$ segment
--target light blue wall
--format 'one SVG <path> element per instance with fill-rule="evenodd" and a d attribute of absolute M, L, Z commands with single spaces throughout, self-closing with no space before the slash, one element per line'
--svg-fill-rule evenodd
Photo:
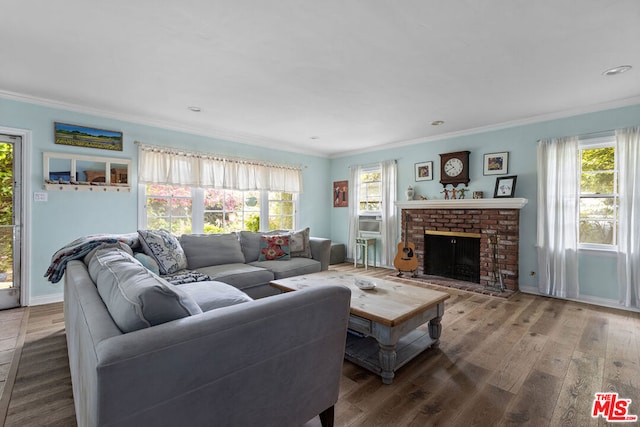
<path fill-rule="evenodd" d="M 331 232 L 329 221 L 331 199 L 329 173 L 330 159 L 225 141 L 116 120 L 4 99 L 0 99 L 0 126 L 31 131 L 31 176 L 30 181 L 32 192 L 42 191 L 42 155 L 44 151 L 127 158 L 132 160 L 131 182 L 137 182 L 137 149 L 133 142 L 140 141 L 145 143 L 218 153 L 224 155 L 278 162 L 303 165 L 304 192 L 300 196 L 299 227 L 310 227 L 314 236 L 329 237 Z M 135 232 L 137 228 L 137 189 L 134 185 L 132 193 L 79 193 L 48 191 L 48 202 L 34 202 L 31 193 L 26 203 L 32 217 L 31 224 L 26 224 L 31 234 L 31 255 L 28 261 L 30 268 L 30 295 L 32 300 L 42 301 L 59 296 L 62 291 L 62 283 L 50 284 L 43 276 L 55 251 L 78 237 L 90 234 Z M 121 131 L 124 135 L 124 150 L 120 152 L 56 145 L 53 141 L 53 125 L 55 121 Z"/>
<path fill-rule="evenodd" d="M 626 127 L 640 124 L 640 104 L 572 117 L 518 126 L 492 131 L 422 143 L 404 147 L 375 151 L 333 159 L 331 166 L 331 181 L 349 179 L 348 166 L 358 164 L 365 165 L 388 159 L 396 159 L 398 163 L 398 198 L 405 200 L 404 192 L 410 184 L 415 187 L 416 195 L 424 195 L 431 199 L 442 199 L 439 168 L 440 164 L 439 154 L 464 150 L 470 150 L 470 180 L 469 187 L 471 191 L 483 191 L 486 197 L 493 197 L 496 176 L 483 176 L 483 153 L 509 151 L 509 175 L 518 175 L 515 196 L 530 200 L 521 211 L 520 224 L 520 263 L 519 280 L 521 286 L 537 287 L 536 224 L 537 196 L 536 141 L 544 138 L 577 135 Z M 582 296 L 616 300 L 617 295 L 615 258 L 592 253 L 580 253 L 580 280 Z M 347 243 L 348 213 L 346 208 L 334 208 L 331 212 L 331 237 L 335 242 Z M 414 181 L 414 163 L 434 161 L 434 181 Z M 529 274 L 536 271 L 535 277 Z"/>
<path fill-rule="evenodd" d="M 133 141 L 218 153 L 225 155 L 299 164 L 303 164 L 304 192 L 300 198 L 299 226 L 310 226 L 313 235 L 333 238 L 336 242 L 347 243 L 348 208 L 332 208 L 330 187 L 333 181 L 348 179 L 348 166 L 354 164 L 369 164 L 388 159 L 398 159 L 398 197 L 404 200 L 404 190 L 411 184 L 419 194 L 434 198 L 442 198 L 439 176 L 439 153 L 470 150 L 470 190 L 485 191 L 485 197 L 492 197 L 496 176 L 482 176 L 482 158 L 484 153 L 510 151 L 509 174 L 518 175 L 516 195 L 530 200 L 521 212 L 520 285 L 526 287 L 537 287 L 537 276 L 530 276 L 528 272 L 537 271 L 535 246 L 536 234 L 536 140 L 543 138 L 590 133 L 640 124 L 640 105 L 458 137 L 331 159 L 225 141 L 112 119 L 4 99 L 0 99 L 0 126 L 32 131 L 31 182 L 32 192 L 42 190 L 42 151 L 53 151 L 128 158 L 133 161 L 132 182 L 137 180 L 137 152 Z M 49 192 L 49 201 L 34 203 L 31 194 L 26 202 L 32 214 L 30 247 L 31 298 L 36 300 L 59 296 L 62 288 L 61 283 L 53 285 L 47 282 L 43 276 L 52 255 L 57 249 L 76 238 L 87 234 L 132 232 L 137 229 L 137 190 L 135 186 L 131 193 L 91 193 Z M 124 135 L 124 152 L 118 152 L 54 145 L 53 140 L 53 121 L 66 122 L 122 131 Z M 615 259 L 592 253 L 580 255 L 580 274 L 581 290 L 584 295 L 615 300 L 617 296 Z M 434 160 L 434 181 L 414 182 L 414 163 Z"/>

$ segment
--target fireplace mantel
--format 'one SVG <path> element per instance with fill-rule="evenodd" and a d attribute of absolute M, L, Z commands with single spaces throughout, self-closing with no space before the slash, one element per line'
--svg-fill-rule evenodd
<path fill-rule="evenodd" d="M 395 203 L 398 208 L 405 209 L 522 209 L 528 203 L 528 199 L 524 198 L 493 198 L 491 199 L 451 199 L 447 200 L 443 199 L 427 200 L 396 201 Z"/>

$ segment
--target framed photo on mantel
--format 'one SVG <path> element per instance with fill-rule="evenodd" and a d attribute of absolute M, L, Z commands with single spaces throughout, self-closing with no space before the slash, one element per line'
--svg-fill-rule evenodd
<path fill-rule="evenodd" d="M 494 194 L 494 198 L 514 198 L 516 184 L 517 176 L 509 176 L 496 178 L 496 182 Z"/>

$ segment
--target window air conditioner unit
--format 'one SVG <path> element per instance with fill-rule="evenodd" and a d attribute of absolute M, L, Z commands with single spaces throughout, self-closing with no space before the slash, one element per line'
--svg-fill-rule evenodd
<path fill-rule="evenodd" d="M 380 216 L 369 216 L 359 215 L 358 231 L 362 233 L 373 234 L 381 234 L 381 228 L 382 220 Z"/>

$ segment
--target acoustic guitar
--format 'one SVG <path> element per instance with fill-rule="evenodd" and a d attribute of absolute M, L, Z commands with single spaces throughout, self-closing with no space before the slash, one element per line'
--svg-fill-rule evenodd
<path fill-rule="evenodd" d="M 401 275 L 403 271 L 410 271 L 415 275 L 418 265 L 418 261 L 415 255 L 415 245 L 408 241 L 408 222 L 409 216 L 407 212 L 405 219 L 405 238 L 404 242 L 400 242 L 398 245 L 397 253 L 394 259 L 394 265 Z"/>

